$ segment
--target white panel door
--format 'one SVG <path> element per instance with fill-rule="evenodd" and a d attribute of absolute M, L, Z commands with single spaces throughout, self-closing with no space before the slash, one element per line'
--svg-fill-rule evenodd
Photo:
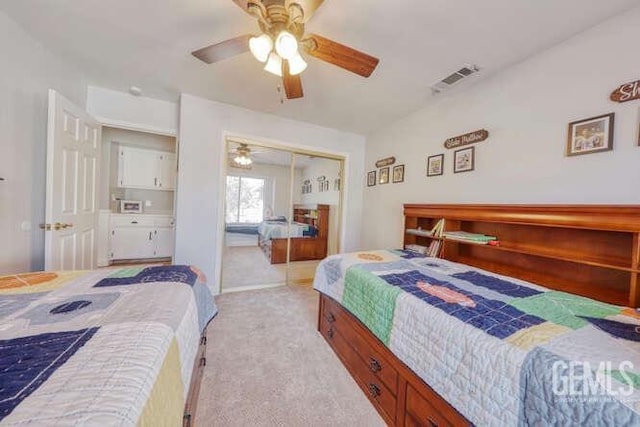
<path fill-rule="evenodd" d="M 45 270 L 94 269 L 97 261 L 98 184 L 101 147 L 101 128 L 98 122 L 81 109 L 53 90 L 49 90 L 49 101 L 47 147 L 47 170 L 45 228 Z"/>

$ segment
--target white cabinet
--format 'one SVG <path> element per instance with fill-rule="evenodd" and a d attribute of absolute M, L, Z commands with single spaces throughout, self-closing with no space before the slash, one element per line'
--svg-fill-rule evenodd
<path fill-rule="evenodd" d="M 110 260 L 117 260 L 163 258 L 172 257 L 174 250 L 174 236 L 173 217 L 165 215 L 146 215 L 112 214 L 111 218 L 110 243 Z"/>
<path fill-rule="evenodd" d="M 121 146 L 119 150 L 118 177 L 118 187 L 163 190 L 174 190 L 176 178 L 176 155 L 173 153 L 125 146 Z"/>

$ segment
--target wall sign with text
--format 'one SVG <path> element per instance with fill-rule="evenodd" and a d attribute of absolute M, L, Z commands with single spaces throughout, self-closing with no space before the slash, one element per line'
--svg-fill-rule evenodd
<path fill-rule="evenodd" d="M 640 99 L 640 80 L 637 81 L 626 83 L 621 86 L 611 93 L 610 98 L 612 101 L 621 103 L 638 99 Z"/>
<path fill-rule="evenodd" d="M 376 161 L 375 165 L 378 169 L 379 168 L 387 166 L 394 164 L 396 160 L 395 157 L 390 157 L 386 158 Z"/>
<path fill-rule="evenodd" d="M 447 139 L 444 143 L 445 148 L 449 149 L 461 146 L 479 142 L 486 140 L 489 136 L 489 132 L 484 129 L 479 130 L 462 135 L 450 138 Z"/>

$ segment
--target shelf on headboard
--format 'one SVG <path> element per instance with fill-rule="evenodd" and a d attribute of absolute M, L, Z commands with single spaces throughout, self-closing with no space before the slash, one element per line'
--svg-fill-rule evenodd
<path fill-rule="evenodd" d="M 445 231 L 459 230 L 496 236 L 500 246 L 478 245 L 445 238 L 441 257 L 532 282 L 551 288 L 569 292 L 620 305 L 640 307 L 640 291 L 638 283 L 640 272 L 640 205 L 476 205 L 468 204 L 424 205 L 408 204 L 404 206 L 405 229 L 430 229 L 440 217 L 445 219 Z M 432 237 L 405 233 L 404 244 L 418 244 L 427 245 Z"/>

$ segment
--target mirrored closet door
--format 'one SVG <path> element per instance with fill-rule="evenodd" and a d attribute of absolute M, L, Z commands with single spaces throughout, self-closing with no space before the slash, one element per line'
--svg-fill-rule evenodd
<path fill-rule="evenodd" d="M 303 153 L 279 147 L 275 147 L 229 139 L 227 143 L 227 162 L 225 186 L 225 208 L 224 241 L 222 253 L 222 292 L 241 291 L 275 286 L 308 284 L 312 282 L 317 264 L 329 254 L 337 253 L 339 245 L 339 222 L 340 216 L 342 160 L 323 157 L 317 153 Z"/>

